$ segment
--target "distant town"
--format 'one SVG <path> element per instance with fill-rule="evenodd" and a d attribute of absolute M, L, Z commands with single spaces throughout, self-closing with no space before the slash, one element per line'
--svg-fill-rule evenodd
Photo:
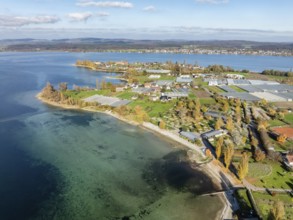
<path fill-rule="evenodd" d="M 65 39 L 49 40 L 27 39 L 4 40 L 0 40 L 0 52 L 11 51 L 57 51 L 80 52 L 107 52 L 140 53 L 161 53 L 184 54 L 221 54 L 244 55 L 278 56 L 293 56 L 293 48 L 292 43 L 264 42 L 244 41 L 194 41 L 158 40 L 142 40 L 120 39 L 81 38 L 79 39 Z"/>

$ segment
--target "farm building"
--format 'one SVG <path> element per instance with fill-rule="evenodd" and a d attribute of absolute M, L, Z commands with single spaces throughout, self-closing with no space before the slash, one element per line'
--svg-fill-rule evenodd
<path fill-rule="evenodd" d="M 213 130 L 202 134 L 202 137 L 206 139 L 214 139 L 216 136 L 216 138 L 227 134 L 227 131 L 225 130 L 219 129 L 221 130 Z"/>
<path fill-rule="evenodd" d="M 193 142 L 197 140 L 201 139 L 200 134 L 193 132 L 189 132 L 181 131 L 179 134 L 185 138 L 186 138 L 190 141 Z"/>

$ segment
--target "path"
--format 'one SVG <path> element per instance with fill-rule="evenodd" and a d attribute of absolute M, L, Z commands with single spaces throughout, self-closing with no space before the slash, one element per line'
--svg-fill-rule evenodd
<path fill-rule="evenodd" d="M 258 187 L 253 185 L 246 180 L 244 178 L 243 183 L 243 185 L 247 188 L 253 191 L 260 191 L 265 192 L 269 191 L 274 192 L 289 193 L 293 191 L 293 189 L 289 189 L 275 188 L 268 188 Z"/>

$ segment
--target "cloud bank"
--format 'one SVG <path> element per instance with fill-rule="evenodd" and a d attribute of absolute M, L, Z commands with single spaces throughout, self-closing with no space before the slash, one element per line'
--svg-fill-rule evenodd
<path fill-rule="evenodd" d="M 61 20 L 56 16 L 12 16 L 0 15 L 0 26 L 5 27 L 17 27 L 34 24 L 51 24 L 56 23 Z"/>
<path fill-rule="evenodd" d="M 68 18 L 69 17 L 71 21 L 82 21 L 86 22 L 87 20 L 93 16 L 94 15 L 90 12 L 86 12 L 82 13 L 72 13 L 68 14 Z"/>
<path fill-rule="evenodd" d="M 196 0 L 197 3 L 201 3 L 212 4 L 225 4 L 229 2 L 229 0 Z"/>
<path fill-rule="evenodd" d="M 93 1 L 81 1 L 83 2 L 79 2 L 75 5 L 83 7 L 89 7 L 91 6 L 96 7 L 119 8 L 132 8 L 134 7 L 132 3 L 128 2 L 114 1 L 97 1 L 99 2 Z"/>
<path fill-rule="evenodd" d="M 150 12 L 152 12 L 156 10 L 156 9 L 153 5 L 149 5 L 151 6 L 148 6 L 144 8 L 143 7 L 143 11 Z"/>

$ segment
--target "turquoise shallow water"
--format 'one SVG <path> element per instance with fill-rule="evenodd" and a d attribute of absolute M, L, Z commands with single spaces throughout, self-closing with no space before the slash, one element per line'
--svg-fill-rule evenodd
<path fill-rule="evenodd" d="M 61 82 L 80 85 L 94 85 L 97 78 L 101 80 L 109 75 L 105 73 L 92 72 L 76 68 L 72 65 L 77 59 L 112 60 L 148 61 L 185 60 L 191 63 L 199 57 L 184 55 L 137 55 L 130 54 L 36 53 L 0 53 L 0 94 L 1 98 L 0 111 L 0 219 L 10 220 L 19 219 L 89 219 L 204 219 L 215 219 L 218 212 L 222 210 L 223 205 L 219 197 L 201 197 L 200 194 L 217 190 L 210 178 L 199 170 L 192 170 L 185 160 L 185 151 L 178 145 L 164 140 L 145 130 L 124 123 L 104 114 L 64 110 L 47 106 L 38 101 L 35 96 L 48 81 L 55 85 Z M 245 62 L 250 65 L 254 58 L 244 57 L 246 59 L 233 57 L 235 66 L 245 66 Z M 287 58 L 275 58 L 282 60 L 277 67 L 286 69 L 290 63 Z M 271 57 L 265 58 L 255 58 L 262 61 L 262 65 L 271 61 Z M 231 61 L 231 56 L 222 56 L 220 60 Z M 212 57 L 208 57 L 206 62 L 211 62 Z M 119 81 L 112 80 L 115 84 Z"/>
<path fill-rule="evenodd" d="M 52 112 L 36 114 L 23 120 L 26 128 L 16 135 L 17 139 L 22 141 L 24 150 L 33 158 L 46 164 L 51 164 L 56 168 L 51 171 L 60 182 L 57 183 L 58 193 L 43 201 L 42 208 L 36 215 L 38 220 L 42 215 L 47 219 L 120 219 L 128 217 L 135 219 L 178 219 L 179 213 L 173 209 L 180 209 L 182 219 L 201 219 L 205 216 L 213 219 L 223 205 L 218 197 L 197 197 L 196 194 L 213 191 L 214 187 L 209 178 L 202 173 L 190 169 L 187 163 L 179 162 L 185 153 L 172 143 L 166 142 L 146 131 L 119 121 L 107 115 L 82 112 L 66 111 L 56 109 Z M 202 203 L 208 203 L 209 207 Z"/>

